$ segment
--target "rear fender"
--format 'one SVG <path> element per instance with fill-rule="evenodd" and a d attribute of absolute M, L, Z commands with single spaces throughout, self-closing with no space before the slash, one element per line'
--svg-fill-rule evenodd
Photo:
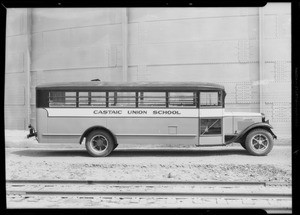
<path fill-rule="evenodd" d="M 81 144 L 83 140 L 91 131 L 96 130 L 103 130 L 107 132 L 111 135 L 114 140 L 114 141 L 117 146 L 117 140 L 115 135 L 108 129 L 104 127 L 100 126 L 93 126 L 91 127 L 86 130 L 85 131 L 81 136 L 79 142 L 79 144 Z"/>
<path fill-rule="evenodd" d="M 251 131 L 258 128 L 268 130 L 266 131 L 270 132 L 274 139 L 277 139 L 277 136 L 272 132 L 274 131 L 270 130 L 274 128 L 269 124 L 264 122 L 259 122 L 251 125 L 246 128 L 241 132 L 234 138 L 226 142 L 225 144 L 228 144 L 234 142 L 241 142 L 248 134 Z"/>

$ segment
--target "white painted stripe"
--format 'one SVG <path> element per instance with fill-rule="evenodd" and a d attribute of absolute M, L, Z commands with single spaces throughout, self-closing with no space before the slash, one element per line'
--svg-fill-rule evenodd
<path fill-rule="evenodd" d="M 80 136 L 83 134 L 73 134 L 59 133 L 42 133 L 43 136 Z"/>
<path fill-rule="evenodd" d="M 148 136 L 152 137 L 150 136 L 157 137 L 195 137 L 198 135 L 194 134 L 115 134 L 115 136 Z M 44 133 L 41 135 L 46 136 L 80 136 L 83 134 L 71 134 L 55 133 Z"/>
<path fill-rule="evenodd" d="M 247 112 L 224 112 L 224 116 L 227 117 L 231 116 L 240 117 L 260 117 L 262 116 L 261 113 Z"/>
<path fill-rule="evenodd" d="M 194 134 L 116 134 L 116 136 L 148 136 L 152 137 L 150 136 L 166 137 L 195 137 L 198 135 Z"/>
<path fill-rule="evenodd" d="M 149 109 L 141 108 L 125 108 L 127 109 L 119 108 L 59 108 L 46 108 L 47 112 L 48 112 L 48 116 L 53 117 L 200 117 L 211 117 L 234 116 L 261 116 L 261 113 L 241 112 L 225 112 L 224 108 L 199 109 L 163 109 L 147 108 Z"/>
<path fill-rule="evenodd" d="M 224 109 L 222 108 L 213 108 L 209 109 L 199 109 L 199 113 L 200 117 L 222 117 L 224 112 Z"/>
<path fill-rule="evenodd" d="M 173 117 L 198 117 L 198 109 L 144 109 L 138 108 L 126 109 L 104 108 L 46 108 L 49 117 Z"/>

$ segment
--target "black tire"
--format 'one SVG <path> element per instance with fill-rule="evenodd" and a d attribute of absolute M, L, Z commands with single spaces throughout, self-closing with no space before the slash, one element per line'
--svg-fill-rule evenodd
<path fill-rule="evenodd" d="M 261 129 L 253 129 L 247 136 L 245 142 L 245 146 L 247 151 L 251 154 L 257 156 L 264 156 L 266 155 L 272 150 L 274 143 L 272 135 L 267 130 Z"/>
<path fill-rule="evenodd" d="M 114 147 L 114 141 L 111 135 L 105 131 L 101 130 L 95 130 L 88 134 L 86 141 L 86 148 L 88 152 L 91 156 L 98 157 L 103 157 L 107 156 L 113 151 Z"/>

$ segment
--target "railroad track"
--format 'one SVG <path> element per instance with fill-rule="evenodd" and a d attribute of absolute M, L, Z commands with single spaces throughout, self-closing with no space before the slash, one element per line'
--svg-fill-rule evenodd
<path fill-rule="evenodd" d="M 78 207 L 115 207 L 119 208 L 134 207 L 153 207 L 158 208 L 162 207 L 173 208 L 256 208 L 264 209 L 270 212 L 291 212 L 292 199 L 290 184 L 278 183 L 248 182 L 185 181 L 126 181 L 74 180 L 7 180 L 6 183 L 8 206 L 15 207 L 31 207 L 35 208 L 42 207 L 65 207 L 69 208 Z"/>

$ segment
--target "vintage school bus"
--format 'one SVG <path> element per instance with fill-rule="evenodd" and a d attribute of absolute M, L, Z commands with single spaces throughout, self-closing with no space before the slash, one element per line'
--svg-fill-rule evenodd
<path fill-rule="evenodd" d="M 223 146 L 235 142 L 240 143 L 251 155 L 267 155 L 273 148 L 273 139 L 277 137 L 272 131 L 272 126 L 265 119 L 264 114 L 248 112 L 225 112 L 225 90 L 223 86 L 211 83 L 191 82 L 172 83 L 168 82 L 155 82 L 119 83 L 111 82 L 92 81 L 86 82 L 51 83 L 36 86 L 36 129 L 29 125 L 30 131 L 28 137 L 36 136 L 39 143 L 76 143 L 85 144 L 87 150 L 90 155 L 98 157 L 107 156 L 120 144 L 154 145 L 158 144 L 168 146 L 172 145 L 213 146 Z"/>

